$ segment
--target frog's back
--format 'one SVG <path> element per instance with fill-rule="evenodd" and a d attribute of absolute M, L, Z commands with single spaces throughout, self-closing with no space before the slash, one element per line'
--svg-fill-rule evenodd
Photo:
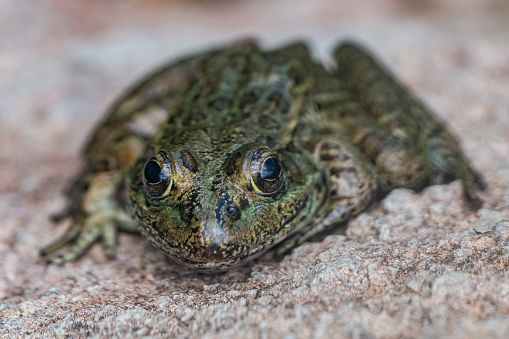
<path fill-rule="evenodd" d="M 111 108 L 105 119 L 93 135 L 85 151 L 87 160 L 110 158 L 128 169 L 136 158 L 145 150 L 144 146 L 151 143 L 153 147 L 174 140 L 178 142 L 193 135 L 203 141 L 204 133 L 211 142 L 219 136 L 213 134 L 229 132 L 237 136 L 238 132 L 248 139 L 258 138 L 270 147 L 289 134 L 302 110 L 302 95 L 310 86 L 311 71 L 309 67 L 312 63 L 307 47 L 300 42 L 275 51 L 263 52 L 254 42 L 245 42 L 221 49 L 188 57 L 164 67 L 151 74 L 127 91 Z M 126 155 L 126 148 L 129 160 L 119 159 L 119 154 Z M 317 64 L 312 65 L 318 69 L 324 70 Z"/>

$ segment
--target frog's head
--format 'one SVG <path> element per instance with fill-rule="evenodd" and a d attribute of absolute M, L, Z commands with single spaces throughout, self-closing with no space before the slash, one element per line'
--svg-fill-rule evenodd
<path fill-rule="evenodd" d="M 310 223 L 325 194 L 321 174 L 315 166 L 311 155 L 286 151 L 275 152 L 266 146 L 255 144 L 247 144 L 221 156 L 210 153 L 196 155 L 183 148 L 170 147 L 160 151 L 147 161 L 139 161 L 128 176 L 129 195 L 134 215 L 140 222 L 143 234 L 156 246 L 172 257 L 196 269 L 223 269 L 247 261 L 283 239 L 298 226 L 304 226 Z"/>

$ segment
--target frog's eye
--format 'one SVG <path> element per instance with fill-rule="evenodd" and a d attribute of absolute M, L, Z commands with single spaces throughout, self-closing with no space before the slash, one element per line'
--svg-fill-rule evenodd
<path fill-rule="evenodd" d="M 252 155 L 250 166 L 250 181 L 256 193 L 265 196 L 274 196 L 281 192 L 284 185 L 284 171 L 279 159 L 267 148 L 260 148 Z"/>
<path fill-rule="evenodd" d="M 172 171 L 171 162 L 163 152 L 159 153 L 147 162 L 143 170 L 143 181 L 146 193 L 152 198 L 160 199 L 166 197 L 171 189 L 172 179 Z"/>

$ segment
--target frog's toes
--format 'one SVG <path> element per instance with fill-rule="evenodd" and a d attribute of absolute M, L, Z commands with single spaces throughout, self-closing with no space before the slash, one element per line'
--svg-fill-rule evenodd
<path fill-rule="evenodd" d="M 483 199 L 478 195 L 477 190 L 483 190 L 486 186 L 485 181 L 479 181 L 474 176 L 473 180 L 466 179 L 462 179 L 463 183 L 463 189 L 466 196 L 473 209 L 479 209 L 483 204 Z"/>
<path fill-rule="evenodd" d="M 456 178 L 461 180 L 464 194 L 472 208 L 476 209 L 480 208 L 483 204 L 483 200 L 478 194 L 478 190 L 484 190 L 487 186 L 481 174 L 466 166 L 460 172 L 455 175 L 452 173 L 447 173 L 441 170 L 436 170 L 430 175 L 429 180 L 430 184 L 444 184 Z"/>
<path fill-rule="evenodd" d="M 114 257 L 117 243 L 117 227 L 104 227 L 101 234 L 103 250 L 106 256 L 110 259 Z"/>
<path fill-rule="evenodd" d="M 446 175 L 443 171 L 437 170 L 436 170 L 432 172 L 429 177 L 429 184 L 432 185 L 441 185 L 446 183 L 447 181 Z"/>
<path fill-rule="evenodd" d="M 112 218 L 105 218 L 90 216 L 83 222 L 75 222 L 59 240 L 41 250 L 41 255 L 46 256 L 50 255 L 71 242 L 71 245 L 60 254 L 49 258 L 48 262 L 56 264 L 62 264 L 66 262 L 75 260 L 84 254 L 94 243 L 100 239 L 102 240 L 103 248 L 106 255 L 109 258 L 113 257 L 115 253 L 117 230 L 117 222 Z"/>
<path fill-rule="evenodd" d="M 468 202 L 472 209 L 477 210 L 483 206 L 484 200 L 476 194 L 477 193 L 472 194 L 469 192 L 467 192 L 467 194 Z"/>
<path fill-rule="evenodd" d="M 89 247 L 100 237 L 100 229 L 96 229 L 86 233 L 81 233 L 73 244 L 61 254 L 49 259 L 49 262 L 55 264 L 60 265 L 66 262 L 75 260 L 86 252 Z"/>
<path fill-rule="evenodd" d="M 478 209 L 482 206 L 484 202 L 482 198 L 477 194 L 476 189 L 477 188 L 471 187 L 464 187 L 464 191 L 469 201 L 474 209 Z"/>
<path fill-rule="evenodd" d="M 81 231 L 76 238 L 72 241 L 72 245 L 68 248 L 62 253 L 56 256 L 49 259 L 49 262 L 56 264 L 62 264 L 69 261 L 72 261 L 83 255 L 90 246 L 99 239 L 103 230 L 101 229 L 105 226 L 95 225 L 96 226 L 88 225 L 84 225 L 85 227 L 81 228 Z"/>
<path fill-rule="evenodd" d="M 62 210 L 56 213 L 50 215 L 50 220 L 55 223 L 57 223 L 71 216 L 75 211 L 76 210 L 72 207 L 74 206 L 70 204 L 66 206 L 62 209 Z"/>
<path fill-rule="evenodd" d="M 54 253 L 68 244 L 78 237 L 82 228 L 77 223 L 73 223 L 66 231 L 61 237 L 52 243 L 42 248 L 41 248 L 39 252 L 41 256 L 48 256 Z"/>
<path fill-rule="evenodd" d="M 485 190 L 487 187 L 487 185 L 483 177 L 480 173 L 474 172 L 475 181 L 476 185 L 479 190 Z"/>

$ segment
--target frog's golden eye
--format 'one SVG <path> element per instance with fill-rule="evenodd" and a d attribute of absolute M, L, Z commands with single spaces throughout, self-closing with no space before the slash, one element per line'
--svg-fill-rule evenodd
<path fill-rule="evenodd" d="M 274 196 L 280 193 L 284 185 L 284 172 L 280 160 L 267 148 L 260 148 L 252 155 L 250 166 L 250 181 L 256 193 L 265 196 Z"/>
<path fill-rule="evenodd" d="M 169 193 L 171 189 L 172 179 L 172 170 L 171 163 L 167 156 L 162 151 L 147 162 L 143 170 L 143 180 L 145 191 L 151 198 L 160 199 L 166 197 Z"/>

